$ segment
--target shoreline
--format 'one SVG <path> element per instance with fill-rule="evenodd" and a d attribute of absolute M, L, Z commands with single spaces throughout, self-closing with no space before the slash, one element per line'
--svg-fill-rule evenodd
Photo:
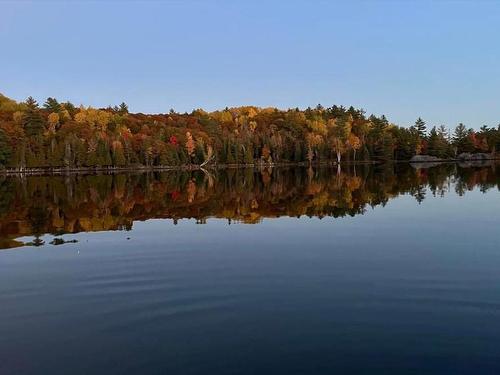
<path fill-rule="evenodd" d="M 308 162 L 290 162 L 239 164 L 212 164 L 203 166 L 197 165 L 165 166 L 145 166 L 139 165 L 124 167 L 105 167 L 51 168 L 42 167 L 18 169 L 0 169 L 0 176 L 11 176 L 16 175 L 29 176 L 91 174 L 100 174 L 131 173 L 157 172 L 168 171 L 184 171 L 232 169 L 257 168 L 292 167 L 307 167 L 310 165 L 314 167 L 323 167 L 327 166 L 331 167 L 351 165 L 364 165 L 401 164 L 416 165 L 421 164 L 425 165 L 455 163 L 484 163 L 498 161 L 500 158 L 478 159 L 448 159 L 426 160 L 413 161 L 411 160 L 399 160 L 379 161 L 375 160 L 361 161 L 342 161 L 339 163 L 336 161 L 322 161 L 309 164 Z"/>
<path fill-rule="evenodd" d="M 173 171 L 184 171 L 229 169 L 250 168 L 262 168 L 285 167 L 305 167 L 309 166 L 309 162 L 279 162 L 277 163 L 227 164 L 212 164 L 203 166 L 197 165 L 165 166 L 144 166 L 140 165 L 124 167 L 90 167 L 68 168 L 26 168 L 21 170 L 17 169 L 8 169 L 0 170 L 0 175 L 59 175 L 82 174 L 110 174 L 128 172 L 150 172 Z M 369 165 L 382 164 L 378 161 L 347 161 L 340 164 L 343 165 Z M 339 164 L 335 161 L 325 161 L 321 162 L 312 163 L 311 166 L 336 166 Z"/>

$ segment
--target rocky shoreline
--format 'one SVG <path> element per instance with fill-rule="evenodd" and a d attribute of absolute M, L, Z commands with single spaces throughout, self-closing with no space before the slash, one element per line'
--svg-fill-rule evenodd
<path fill-rule="evenodd" d="M 441 158 L 433 156 L 427 155 L 416 155 L 409 160 L 410 163 L 424 163 L 447 162 L 456 162 L 477 161 L 481 161 L 496 160 L 500 159 L 500 156 L 494 154 L 480 153 L 461 153 L 455 158 Z"/>

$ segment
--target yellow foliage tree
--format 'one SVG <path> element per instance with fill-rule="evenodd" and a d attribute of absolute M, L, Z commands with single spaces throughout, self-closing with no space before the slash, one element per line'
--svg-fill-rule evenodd
<path fill-rule="evenodd" d="M 50 133 L 55 133 L 57 125 L 59 124 L 60 118 L 58 113 L 53 112 L 49 114 L 48 119 L 48 129 Z"/>
<path fill-rule="evenodd" d="M 13 119 L 16 124 L 20 124 L 22 123 L 23 115 L 24 117 L 23 112 L 19 111 L 17 111 L 13 113 Z"/>
<path fill-rule="evenodd" d="M 189 131 L 187 132 L 186 133 L 186 137 L 187 139 L 185 145 L 186 150 L 189 157 L 191 158 L 194 156 L 195 148 L 195 142 L 193 138 L 191 133 Z"/>
<path fill-rule="evenodd" d="M 349 147 L 353 150 L 354 161 L 356 158 L 356 154 L 357 150 L 359 150 L 361 146 L 361 142 L 359 138 L 355 134 L 351 133 L 350 132 L 348 139 L 348 143 Z"/>

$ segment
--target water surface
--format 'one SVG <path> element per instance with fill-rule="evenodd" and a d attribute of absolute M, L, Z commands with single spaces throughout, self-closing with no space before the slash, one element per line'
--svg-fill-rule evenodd
<path fill-rule="evenodd" d="M 310 374 L 497 374 L 500 370 L 500 175 L 498 166 L 463 167 L 452 164 L 423 170 L 402 166 L 351 166 L 340 171 L 326 168 L 285 168 L 84 176 L 36 177 L 0 177 L 0 246 L 0 313 L 0 374 L 133 374 L 253 374 L 257 373 Z"/>

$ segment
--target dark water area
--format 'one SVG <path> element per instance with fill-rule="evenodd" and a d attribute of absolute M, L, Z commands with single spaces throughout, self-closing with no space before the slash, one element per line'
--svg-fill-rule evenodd
<path fill-rule="evenodd" d="M 277 168 L 76 176 L 0 177 L 0 374 L 451 374 L 500 374 L 500 166 L 470 167 L 448 164 L 423 169 L 397 164 L 381 166 L 356 165 L 341 168 Z"/>

